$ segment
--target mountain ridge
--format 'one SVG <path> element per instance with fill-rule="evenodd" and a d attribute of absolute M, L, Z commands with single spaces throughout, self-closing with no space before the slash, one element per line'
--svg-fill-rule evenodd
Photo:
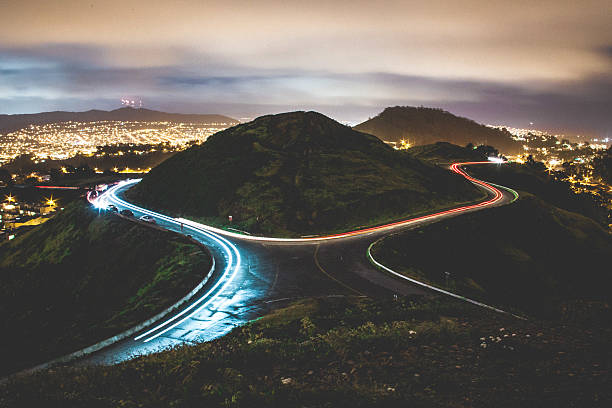
<path fill-rule="evenodd" d="M 6 133 L 18 130 L 33 124 L 41 125 L 43 124 L 67 122 L 89 122 L 114 120 L 135 121 L 158 121 L 179 122 L 202 123 L 224 123 L 231 125 L 239 123 L 238 121 L 225 115 L 213 114 L 190 114 L 170 113 L 141 108 L 124 107 L 109 111 L 93 109 L 81 112 L 57 111 L 45 112 L 30 114 L 0 114 L 0 133 Z"/>
<path fill-rule="evenodd" d="M 518 142 L 513 140 L 509 132 L 488 127 L 470 119 L 458 116 L 438 108 L 413 107 L 409 106 L 386 107 L 380 114 L 353 127 L 356 130 L 371 134 L 387 142 L 399 142 L 406 138 L 411 145 L 425 145 L 440 142 L 447 142 L 465 147 L 468 143 L 490 145 L 496 148 L 504 154 L 516 154 L 522 150 L 522 145 Z"/>

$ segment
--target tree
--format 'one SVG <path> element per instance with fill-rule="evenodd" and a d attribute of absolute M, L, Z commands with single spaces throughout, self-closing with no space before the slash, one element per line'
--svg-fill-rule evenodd
<path fill-rule="evenodd" d="M 612 183 L 612 147 L 606 151 L 596 157 L 593 161 L 594 173 L 607 183 Z"/>
<path fill-rule="evenodd" d="M 50 177 L 53 182 L 58 182 L 61 178 L 62 177 L 60 172 L 59 169 L 55 168 L 52 168 L 50 171 Z"/>
<path fill-rule="evenodd" d="M 497 157 L 499 154 L 498 150 L 493 147 L 494 146 L 484 145 L 479 145 L 475 150 L 482 155 L 483 155 L 487 157 Z"/>
<path fill-rule="evenodd" d="M 545 167 L 544 163 L 540 162 L 534 160 L 533 155 L 530 154 L 527 158 L 525 164 L 533 169 L 538 171 L 542 171 L 542 172 L 546 170 L 546 165 Z"/>
<path fill-rule="evenodd" d="M 12 177 L 9 171 L 3 168 L 0 168 L 0 182 L 2 182 L 6 184 L 7 185 L 12 185 L 13 183 Z"/>

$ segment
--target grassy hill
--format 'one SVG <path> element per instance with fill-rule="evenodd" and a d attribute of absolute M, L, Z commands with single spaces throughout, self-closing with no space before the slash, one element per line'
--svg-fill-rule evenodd
<path fill-rule="evenodd" d="M 612 280 L 608 265 L 612 257 L 612 236 L 592 220 L 581 215 L 557 208 L 525 192 L 521 192 L 521 199 L 512 205 L 468 214 L 439 223 L 386 238 L 373 247 L 374 258 L 388 267 L 440 287 L 446 287 L 445 272 L 450 272 L 449 286 L 452 291 L 493 304 L 520 310 L 532 315 L 552 317 L 565 313 L 571 303 L 583 300 L 609 302 L 612 298 L 609 290 Z"/>
<path fill-rule="evenodd" d="M 239 125 L 211 136 L 206 143 L 179 153 L 156 167 L 136 186 L 127 193 L 128 198 L 155 209 L 200 219 L 215 224 L 228 226 L 228 215 L 233 217 L 232 227 L 252 232 L 287 236 L 337 231 L 363 225 L 372 225 L 414 213 L 481 198 L 481 192 L 459 176 L 391 148 L 375 137 L 355 131 L 316 112 L 294 112 L 261 117 L 249 123 Z"/>
<path fill-rule="evenodd" d="M 378 115 L 354 127 L 356 130 L 374 135 L 383 140 L 397 142 L 403 139 L 408 141 L 413 145 L 423 145 L 435 143 L 441 141 L 463 146 L 469 143 L 477 145 L 481 144 L 494 146 L 503 154 L 513 154 L 521 151 L 522 146 L 517 142 L 512 140 L 510 133 L 487 127 L 469 119 L 457 116 L 440 109 L 419 107 L 398 106 L 387 108 Z"/>
<path fill-rule="evenodd" d="M 435 163 L 469 162 L 470 161 L 487 161 L 488 156 L 485 152 L 482 145 L 481 147 L 475 149 L 456 145 L 446 142 L 437 142 L 433 144 L 421 145 L 412 147 L 407 150 L 408 153 L 417 158 Z"/>
<path fill-rule="evenodd" d="M 85 203 L 76 201 L 46 223 L 0 246 L 0 333 L 0 372 L 5 374 L 76 350 L 112 336 L 149 318 L 170 305 L 190 291 L 210 269 L 210 256 L 198 246 L 173 234 L 153 229 L 127 221 L 110 214 L 100 214 Z"/>
<path fill-rule="evenodd" d="M 612 331 L 597 320 L 583 320 L 580 316 L 555 324 L 534 320 L 526 322 L 501 316 L 459 302 L 414 300 L 380 301 L 336 298 L 305 300 L 242 327 L 215 341 L 194 346 L 185 346 L 112 366 L 84 368 L 61 368 L 18 379 L 0 388 L 0 407 L 60 406 L 81 407 L 298 407 L 500 407 L 607 407 L 612 403 L 612 383 L 609 370 L 612 363 Z M 609 318 L 610 310 L 601 310 L 602 316 Z"/>

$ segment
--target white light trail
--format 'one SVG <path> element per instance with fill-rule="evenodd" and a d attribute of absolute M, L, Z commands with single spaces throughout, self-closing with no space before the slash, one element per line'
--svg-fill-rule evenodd
<path fill-rule="evenodd" d="M 155 339 L 176 327 L 208 306 L 231 284 L 240 268 L 241 264 L 241 257 L 237 248 L 225 238 L 193 226 L 187 224 L 187 228 L 207 236 L 219 245 L 228 259 L 226 267 L 220 277 L 212 288 L 211 288 L 196 301 L 179 313 L 138 336 L 133 340 L 139 340 L 154 333 L 155 334 L 145 339 L 145 343 Z M 123 181 L 109 189 L 102 195 L 91 202 L 98 208 L 103 208 L 111 202 L 160 219 L 175 225 L 180 225 L 180 223 L 172 218 L 156 212 L 142 208 L 121 199 L 116 195 L 118 189 L 129 184 L 134 184 L 140 181 L 140 179 Z"/>
<path fill-rule="evenodd" d="M 104 208 L 111 203 L 145 214 L 155 217 L 171 224 L 183 227 L 207 236 L 219 245 L 228 259 L 227 265 L 219 279 L 211 289 L 188 307 L 176 315 L 134 338 L 135 341 L 145 338 L 144 343 L 153 340 L 178 326 L 210 305 L 234 280 L 241 266 L 241 256 L 236 246 L 226 239 L 222 235 L 244 240 L 275 242 L 303 243 L 342 238 L 384 230 L 406 225 L 452 213 L 456 213 L 496 204 L 503 198 L 503 194 L 496 187 L 502 187 L 473 178 L 459 167 L 463 165 L 497 163 L 506 163 L 502 159 L 495 158 L 489 162 L 454 163 L 450 167 L 452 171 L 461 175 L 471 182 L 479 185 L 493 194 L 492 198 L 476 204 L 464 206 L 427 215 L 375 227 L 320 237 L 298 238 L 285 238 L 263 237 L 239 234 L 202 224 L 182 218 L 173 218 L 135 205 L 123 200 L 116 195 L 118 189 L 128 185 L 138 183 L 141 179 L 128 180 L 121 182 L 110 188 L 97 198 L 88 197 L 91 203 L 98 208 Z M 216 322 L 212 319 L 204 327 L 205 329 Z M 512 190 L 504 187 L 515 195 L 513 202 L 519 195 Z M 226 304 L 229 300 L 221 303 Z"/>
<path fill-rule="evenodd" d="M 505 163 L 505 160 L 498 157 L 488 157 L 488 159 L 490 162 L 497 163 Z"/>

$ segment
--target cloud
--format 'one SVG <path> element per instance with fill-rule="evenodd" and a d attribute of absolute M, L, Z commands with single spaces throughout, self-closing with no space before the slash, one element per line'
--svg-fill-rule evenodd
<path fill-rule="evenodd" d="M 177 58 L 187 58 L 184 52 L 205 65 L 209 57 L 229 65 L 243 65 L 258 69 L 300 69 L 355 73 L 384 71 L 397 74 L 443 78 L 507 81 L 576 79 L 611 70 L 610 61 L 598 51 L 609 43 L 612 32 L 608 17 L 612 11 L 609 1 L 560 2 L 556 1 L 507 1 L 417 2 L 314 1 L 306 3 L 273 1 L 243 2 L 235 1 L 213 2 L 187 1 L 176 3 L 153 1 L 113 1 L 97 2 L 63 1 L 59 7 L 56 2 L 39 1 L 17 2 L 9 1 L 0 17 L 0 39 L 8 46 L 75 43 L 100 46 L 103 52 L 87 57 L 103 65 L 150 67 L 172 65 Z"/>
<path fill-rule="evenodd" d="M 5 1 L 0 16 L 0 86 L 1 112 L 15 112 L 26 109 L 23 97 L 31 101 L 28 111 L 43 110 L 64 100 L 68 109 L 103 107 L 125 94 L 141 96 L 150 106 L 173 107 L 197 111 L 221 106 L 235 114 L 266 113 L 266 109 L 318 108 L 355 122 L 391 104 L 410 104 L 447 107 L 481 120 L 498 122 L 507 117 L 518 123 L 535 116 L 545 121 L 609 131 L 612 125 L 605 111 L 610 105 L 610 80 L 612 69 L 612 25 L 608 24 L 612 6 L 609 1 L 463 1 L 459 2 L 361 1 L 330 1 L 293 2 L 266 0 L 256 2 L 146 1 Z"/>

